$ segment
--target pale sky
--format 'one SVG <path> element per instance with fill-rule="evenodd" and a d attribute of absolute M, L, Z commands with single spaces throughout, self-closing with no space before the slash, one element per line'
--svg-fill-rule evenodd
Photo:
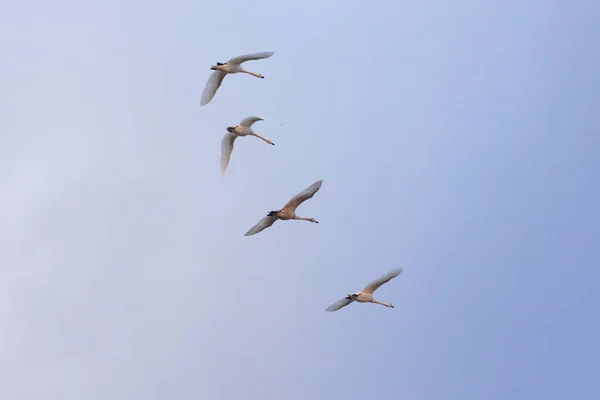
<path fill-rule="evenodd" d="M 598 50 L 600 4 L 593 1 L 367 1 L 242 2 L 164 1 L 2 1 L 0 5 L 0 399 L 12 400 L 359 400 L 507 400 L 600 399 L 598 384 L 600 279 L 600 155 L 600 61 Z M 272 58 L 246 64 L 248 69 L 264 74 L 264 80 L 244 75 L 229 76 L 210 104 L 198 107 L 212 64 L 243 54 L 275 50 Z M 279 222 L 254 237 L 243 236 L 259 219 L 320 178 L 325 180 L 320 191 L 297 210 L 299 215 L 317 218 L 319 225 L 300 221 Z M 226 128 L 254 114 L 284 123 L 257 122 L 254 130 L 277 143 L 272 147 L 253 137 L 238 139 L 226 175 L 219 174 L 220 144 Z M 323 311 L 330 304 L 398 266 L 405 272 L 376 292 L 377 299 L 395 304 L 394 309 L 368 304 L 353 304 L 333 314 Z"/>

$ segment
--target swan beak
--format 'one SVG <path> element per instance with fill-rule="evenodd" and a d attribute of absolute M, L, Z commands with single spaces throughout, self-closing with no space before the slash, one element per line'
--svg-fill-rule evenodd
<path fill-rule="evenodd" d="M 396 308 L 391 304 L 390 302 L 390 307 L 392 308 Z"/>
<path fill-rule="evenodd" d="M 261 78 L 264 79 L 265 77 L 261 75 Z"/>
<path fill-rule="evenodd" d="M 215 67 L 211 67 L 210 70 L 216 70 L 216 68 Z"/>

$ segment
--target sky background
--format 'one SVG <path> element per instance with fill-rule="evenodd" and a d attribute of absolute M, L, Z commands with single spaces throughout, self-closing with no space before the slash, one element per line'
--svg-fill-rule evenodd
<path fill-rule="evenodd" d="M 7 400 L 95 400 L 172 399 L 251 400 L 458 399 L 462 400 L 599 399 L 600 275 L 600 137 L 600 62 L 598 55 L 600 5 L 594 1 L 409 1 L 376 3 L 364 1 L 115 1 L 25 1 L 0 3 L 0 396 Z M 212 64 L 243 54 L 274 50 L 274 57 L 245 65 L 267 77 L 229 76 L 210 104 L 198 107 Z M 318 179 L 325 179 L 320 191 L 297 210 L 299 215 L 316 218 L 321 223 L 281 222 L 253 237 L 242 236 L 270 210 L 278 208 Z M 226 175 L 219 174 L 220 144 L 226 128 L 253 114 L 283 122 L 283 126 L 258 121 L 254 130 L 277 143 L 272 147 L 253 137 L 238 139 Z M 376 292 L 376 298 L 396 305 L 395 309 L 357 303 L 332 314 L 323 309 L 397 266 L 405 272 Z"/>

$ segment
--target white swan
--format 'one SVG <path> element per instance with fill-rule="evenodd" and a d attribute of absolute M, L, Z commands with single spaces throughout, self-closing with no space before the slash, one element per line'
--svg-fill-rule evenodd
<path fill-rule="evenodd" d="M 259 138 L 272 145 L 275 145 L 272 141 L 257 134 L 253 131 L 251 127 L 256 121 L 267 120 L 275 123 L 281 125 L 281 124 L 263 117 L 253 117 L 248 117 L 241 121 L 240 124 L 234 127 L 226 127 L 228 133 L 224 135 L 221 145 L 221 173 L 224 174 L 228 166 L 236 138 L 251 135 Z"/>
<path fill-rule="evenodd" d="M 313 196 L 321 187 L 323 180 L 319 180 L 303 191 L 294 196 L 282 209 L 274 211 L 270 211 L 267 215 L 246 233 L 245 236 L 249 236 L 258 233 L 274 224 L 275 221 L 279 219 L 284 220 L 288 220 L 292 219 L 297 220 L 306 220 L 315 223 L 319 223 L 313 218 L 298 217 L 295 212 L 296 208 L 305 201 L 313 197 Z"/>
<path fill-rule="evenodd" d="M 243 63 L 247 61 L 270 58 L 275 52 L 261 52 L 259 53 L 244 55 L 233 58 L 224 63 L 219 62 L 211 67 L 210 69 L 215 71 L 210 77 L 202 94 L 200 106 L 204 106 L 210 102 L 219 88 L 224 78 L 227 74 L 246 73 L 259 78 L 265 78 L 261 74 L 244 70 L 241 65 Z"/>
<path fill-rule="evenodd" d="M 395 307 L 390 303 L 381 302 L 373 298 L 373 293 L 382 285 L 399 275 L 403 270 L 403 268 L 399 268 L 391 271 L 368 285 L 360 292 L 348 295 L 344 298 L 326 308 L 325 311 L 336 311 L 348 305 L 354 301 L 362 303 L 374 303 L 393 308 Z"/>

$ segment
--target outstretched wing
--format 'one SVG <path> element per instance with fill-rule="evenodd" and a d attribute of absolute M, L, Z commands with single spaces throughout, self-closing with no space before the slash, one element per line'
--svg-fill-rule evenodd
<path fill-rule="evenodd" d="M 260 53 L 249 54 L 236 57 L 233 58 L 227 61 L 227 64 L 238 65 L 242 64 L 242 63 L 247 61 L 254 60 L 265 59 L 270 57 L 275 53 L 273 52 L 258 52 Z"/>
<path fill-rule="evenodd" d="M 313 184 L 303 191 L 294 196 L 285 206 L 284 208 L 294 210 L 301 204 L 305 201 L 313 197 L 313 196 L 321 187 L 323 180 L 319 180 Z"/>
<path fill-rule="evenodd" d="M 326 308 L 325 311 L 336 311 L 352 303 L 354 300 L 344 298 Z"/>
<path fill-rule="evenodd" d="M 241 121 L 240 125 L 249 127 L 256 122 L 262 120 L 269 121 L 282 126 L 282 124 L 270 119 L 262 117 L 252 116 L 253 117 L 248 117 Z"/>
<path fill-rule="evenodd" d="M 403 268 L 399 268 L 391 271 L 384 275 L 378 279 L 372 282 L 363 289 L 362 293 L 368 294 L 372 294 L 382 285 L 388 282 L 392 279 L 399 275 L 403 270 Z"/>
<path fill-rule="evenodd" d="M 222 82 L 224 78 L 227 74 L 224 72 L 217 70 L 210 76 L 208 81 L 202 94 L 200 106 L 204 106 L 210 102 L 216 93 Z"/>
<path fill-rule="evenodd" d="M 283 126 L 283 125 L 278 122 L 268 118 L 262 117 L 247 117 L 249 118 L 244 118 L 240 124 L 240 125 L 245 126 L 250 126 L 257 121 L 270 121 L 274 123 L 275 124 Z"/>
<path fill-rule="evenodd" d="M 255 122 L 259 121 L 264 120 L 264 118 L 252 116 L 253 117 L 248 117 L 242 120 L 240 123 L 241 126 L 249 127 L 253 125 Z"/>
<path fill-rule="evenodd" d="M 248 236 L 253 235 L 260 232 L 265 229 L 273 225 L 277 218 L 273 216 L 266 216 L 247 232 L 244 236 Z"/>
<path fill-rule="evenodd" d="M 224 174 L 228 166 L 230 159 L 231 154 L 233 150 L 234 145 L 237 135 L 232 133 L 228 133 L 223 136 L 221 147 L 221 173 Z"/>

